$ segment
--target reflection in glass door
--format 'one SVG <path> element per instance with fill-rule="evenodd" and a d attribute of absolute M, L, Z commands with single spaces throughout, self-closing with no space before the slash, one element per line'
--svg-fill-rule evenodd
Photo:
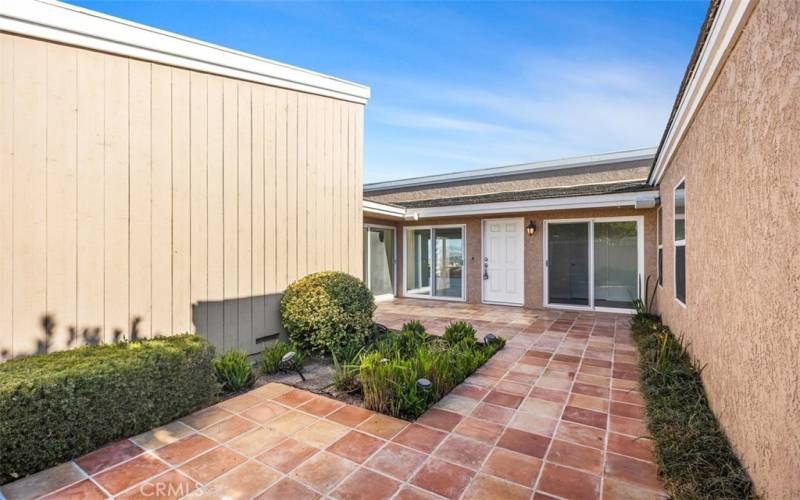
<path fill-rule="evenodd" d="M 371 291 L 377 298 L 394 296 L 395 270 L 395 244 L 394 229 L 381 227 L 367 226 L 364 229 L 364 279 Z"/>
<path fill-rule="evenodd" d="M 548 225 L 548 278 L 549 300 L 550 304 L 578 305 L 589 306 L 589 223 L 558 223 Z"/>
<path fill-rule="evenodd" d="M 606 220 L 546 222 L 546 304 L 605 309 L 633 309 L 632 301 L 640 296 L 640 274 L 642 243 L 640 220 L 615 220 Z"/>
<path fill-rule="evenodd" d="M 406 294 L 411 295 L 460 299 L 464 297 L 464 227 L 407 228 L 405 235 L 405 264 Z"/>
<path fill-rule="evenodd" d="M 594 224 L 594 303 L 596 307 L 624 308 L 628 309 L 632 308 L 632 301 L 639 296 L 638 283 L 638 250 L 637 223 L 633 221 L 617 221 L 613 222 L 598 222 Z"/>

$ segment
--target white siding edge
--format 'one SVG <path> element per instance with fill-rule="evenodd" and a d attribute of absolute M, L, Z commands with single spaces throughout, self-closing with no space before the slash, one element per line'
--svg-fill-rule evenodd
<path fill-rule="evenodd" d="M 237 51 L 52 0 L 0 0 L 0 31 L 12 33 L 144 60 L 288 89 L 316 94 L 362 104 L 370 98 L 369 87 Z"/>
<path fill-rule="evenodd" d="M 723 0 L 702 49 L 697 64 L 679 104 L 678 110 L 668 130 L 661 149 L 656 157 L 653 170 L 648 180 L 651 185 L 658 185 L 671 159 L 686 133 L 693 118 L 722 68 L 729 53 L 759 0 Z"/>

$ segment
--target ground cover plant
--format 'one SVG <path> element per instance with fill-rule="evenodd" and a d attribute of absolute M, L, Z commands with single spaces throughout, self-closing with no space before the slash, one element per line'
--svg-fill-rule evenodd
<path fill-rule="evenodd" d="M 219 389 L 214 370 L 214 347 L 195 335 L 179 335 L 139 341 L 84 347 L 71 350 L 16 359 L 0 364 L 0 484 L 10 481 L 82 455 L 114 440 L 138 434 L 172 421 L 213 402 Z"/>
<path fill-rule="evenodd" d="M 256 378 L 254 370 L 248 359 L 248 354 L 245 352 L 232 350 L 214 361 L 214 365 L 217 378 L 224 392 L 238 392 L 250 388 L 254 385 Z"/>
<path fill-rule="evenodd" d="M 453 323 L 447 328 L 443 337 L 427 334 L 420 323 L 407 323 L 399 332 L 387 332 L 379 337 L 369 349 L 358 357 L 358 379 L 366 408 L 396 417 L 416 418 L 483 364 L 505 345 L 505 341 L 499 337 L 487 343 L 478 341 L 475 337 L 475 330 L 467 323 Z M 430 387 L 417 383 L 421 378 L 430 381 Z"/>
<path fill-rule="evenodd" d="M 746 471 L 734 453 L 724 433 L 709 406 L 700 375 L 701 370 L 695 365 L 685 347 L 660 321 L 643 307 L 630 323 L 640 351 L 640 384 L 645 399 L 648 428 L 654 442 L 659 471 L 667 492 L 674 498 L 757 498 L 753 485 Z"/>

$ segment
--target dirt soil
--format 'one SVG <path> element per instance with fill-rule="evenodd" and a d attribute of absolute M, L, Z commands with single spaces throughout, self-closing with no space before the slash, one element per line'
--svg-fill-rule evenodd
<path fill-rule="evenodd" d="M 305 381 L 295 372 L 279 372 L 274 374 L 262 375 L 256 382 L 256 387 L 269 383 L 280 383 L 330 397 L 355 406 L 363 406 L 360 392 L 350 393 L 338 391 L 332 384 L 334 369 L 332 361 L 324 358 L 308 358 L 302 370 Z"/>

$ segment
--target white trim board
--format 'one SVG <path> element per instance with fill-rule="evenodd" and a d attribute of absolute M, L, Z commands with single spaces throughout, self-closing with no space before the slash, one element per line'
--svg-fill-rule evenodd
<path fill-rule="evenodd" d="M 406 208 L 393 205 L 385 204 L 368 200 L 362 200 L 362 208 L 364 213 L 382 215 L 400 219 L 404 219 L 406 212 Z"/>
<path fill-rule="evenodd" d="M 643 160 L 652 160 L 655 156 L 656 148 L 644 148 L 634 150 L 549 160 L 529 163 L 441 174 L 365 184 L 364 188 L 365 192 L 408 187 L 432 185 L 460 181 L 481 179 L 530 173 L 546 172 L 566 169 L 604 165 Z"/>
<path fill-rule="evenodd" d="M 51 0 L 0 0 L 0 31 L 12 33 L 144 60 L 320 95 L 363 104 L 371 97 L 369 87 L 197 40 L 75 6 Z"/>
<path fill-rule="evenodd" d="M 648 179 L 650 185 L 658 185 L 678 146 L 688 130 L 692 120 L 705 98 L 746 23 L 759 0 L 723 0 L 716 15 L 690 80 L 682 97 L 677 112 L 668 130 L 661 149 L 655 160 L 654 167 Z"/>
<path fill-rule="evenodd" d="M 647 197 L 659 197 L 658 190 L 625 193 L 572 197 L 568 197 L 532 200 L 488 203 L 407 209 L 409 213 L 415 212 L 421 218 L 430 217 L 461 216 L 472 215 L 516 213 L 570 209 L 613 207 L 634 207 L 638 198 Z"/>

